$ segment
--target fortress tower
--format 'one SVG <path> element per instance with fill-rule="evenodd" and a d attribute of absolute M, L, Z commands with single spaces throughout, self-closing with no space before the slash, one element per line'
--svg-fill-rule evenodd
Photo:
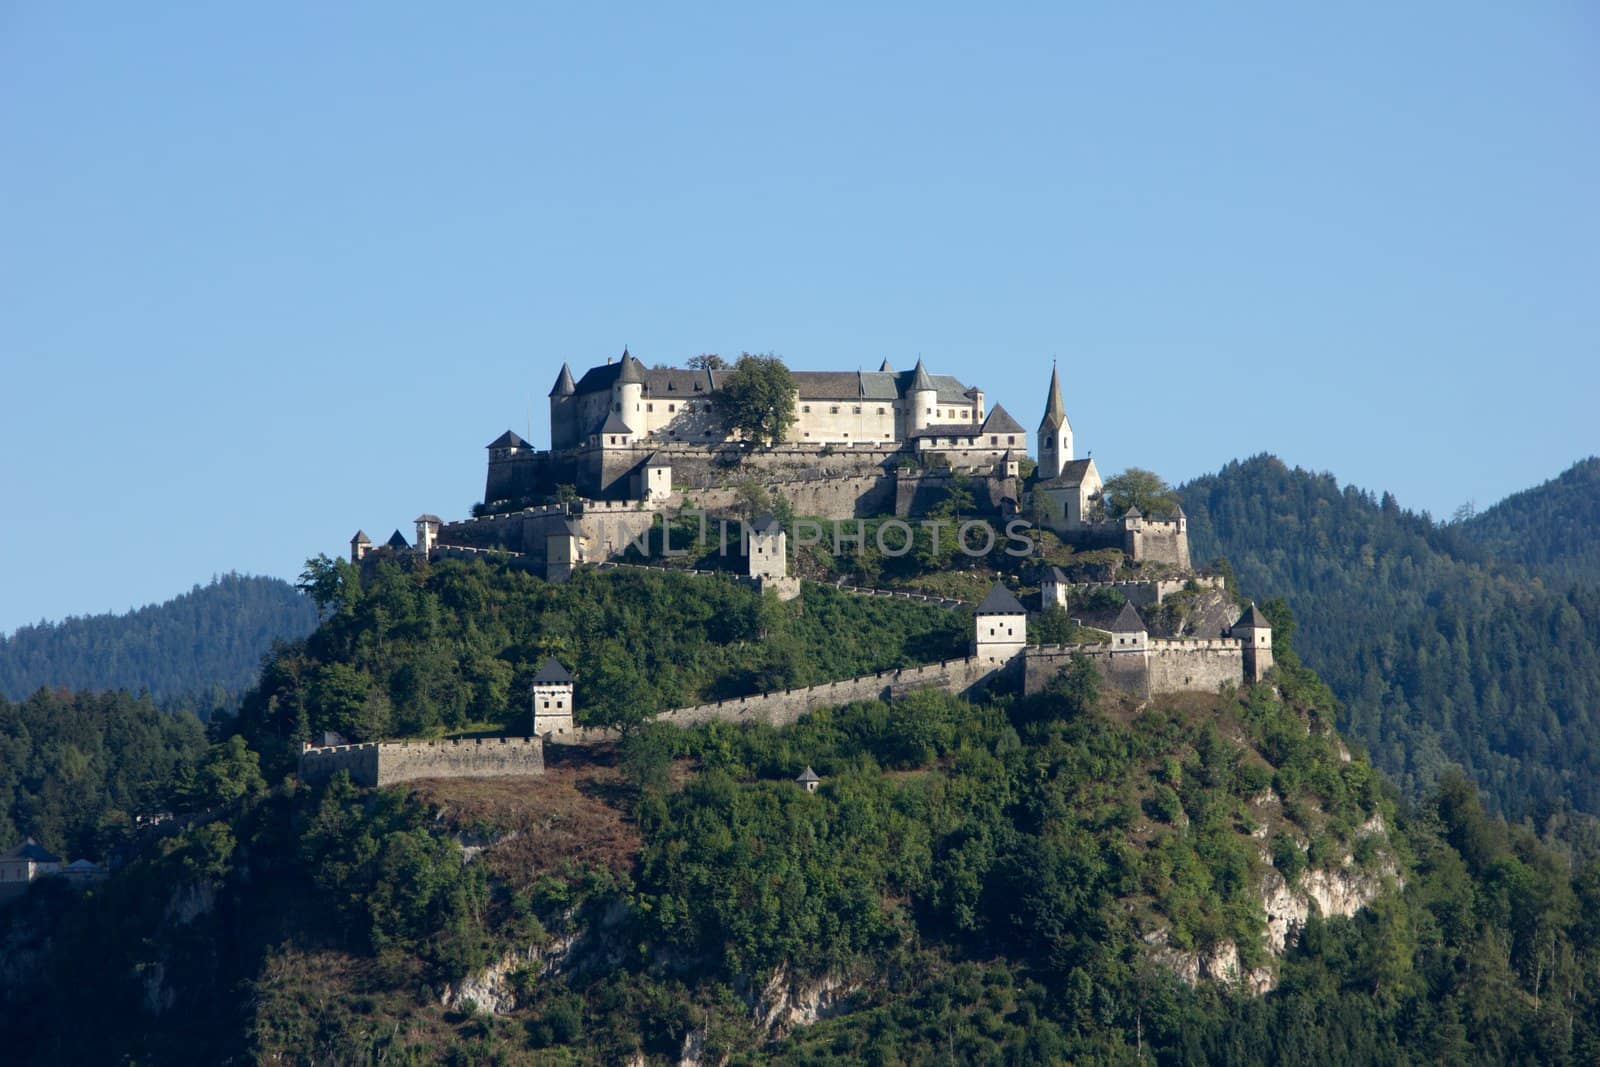
<path fill-rule="evenodd" d="M 577 447 L 580 442 L 577 432 L 578 421 L 575 406 L 576 383 L 568 365 L 565 361 L 549 395 L 550 405 L 551 447 L 558 450 Z"/>
<path fill-rule="evenodd" d="M 998 662 L 1007 662 L 1026 648 L 1026 610 L 1011 591 L 1001 582 L 997 582 L 975 611 L 975 628 L 974 655 L 982 659 Z"/>
<path fill-rule="evenodd" d="M 1273 665 L 1272 637 L 1270 625 L 1253 601 L 1250 606 L 1230 630 L 1230 635 L 1243 641 L 1244 673 L 1250 682 L 1260 682 Z"/>
<path fill-rule="evenodd" d="M 537 737 L 557 737 L 569 736 L 574 732 L 573 715 L 573 677 L 556 658 L 550 657 L 533 679 L 531 686 L 533 735 Z"/>
<path fill-rule="evenodd" d="M 1053 364 L 1045 413 L 1038 431 L 1038 476 L 1040 480 L 1048 480 L 1060 477 L 1066 465 L 1073 460 L 1073 445 L 1072 432 L 1064 407 L 1056 369 Z"/>

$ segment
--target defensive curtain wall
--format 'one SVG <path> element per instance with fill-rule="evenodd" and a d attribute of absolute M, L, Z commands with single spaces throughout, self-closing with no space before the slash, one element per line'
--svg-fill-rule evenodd
<path fill-rule="evenodd" d="M 975 696 L 990 685 L 1000 686 L 1007 683 L 1010 665 L 973 656 L 919 667 L 898 669 L 800 689 L 779 691 L 664 711 L 655 720 L 685 727 L 713 721 L 762 722 L 774 725 L 786 725 L 817 709 L 870 700 L 892 701 L 919 689 L 937 689 L 961 696 Z"/>
<path fill-rule="evenodd" d="M 1023 692 L 1031 694 L 1042 690 L 1077 654 L 1086 657 L 1108 685 L 1140 698 L 1179 692 L 1215 692 L 1225 684 L 1241 685 L 1245 679 L 1242 641 L 1231 638 L 1203 639 L 1148 639 L 1133 647 L 1117 647 L 1115 634 L 1112 642 L 1095 645 L 1062 645 L 1029 647 L 1023 654 Z"/>
<path fill-rule="evenodd" d="M 357 784 L 375 787 L 421 778 L 502 777 L 538 775 L 544 772 L 543 741 L 536 737 L 376 743 L 304 748 L 299 757 L 298 775 L 303 781 L 320 782 L 346 770 Z"/>

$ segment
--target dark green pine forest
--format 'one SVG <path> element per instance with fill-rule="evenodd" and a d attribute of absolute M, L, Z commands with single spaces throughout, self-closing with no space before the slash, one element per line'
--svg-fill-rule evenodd
<path fill-rule="evenodd" d="M 121 614 L 94 615 L 21 627 L 11 635 L 0 634 L 0 696 L 19 701 L 41 688 L 146 692 L 161 708 L 187 708 L 204 716 L 217 709 L 232 708 L 239 695 L 253 685 L 263 659 L 276 641 L 292 641 L 308 634 L 317 624 L 314 606 L 289 583 L 276 578 L 229 573 L 167 601 Z"/>
<path fill-rule="evenodd" d="M 1444 524 L 1402 509 L 1394 501 L 1260 455 L 1181 487 L 1195 560 L 1227 557 L 1243 589 L 1260 598 L 1283 597 L 1298 620 L 1295 644 L 1340 699 L 1339 729 L 1366 747 L 1373 761 L 1410 795 L 1422 795 L 1448 766 L 1463 766 L 1482 787 L 1491 809 L 1542 825 L 1600 812 L 1600 548 L 1600 460 L 1586 460 L 1551 482 L 1510 498 L 1481 514 Z"/>

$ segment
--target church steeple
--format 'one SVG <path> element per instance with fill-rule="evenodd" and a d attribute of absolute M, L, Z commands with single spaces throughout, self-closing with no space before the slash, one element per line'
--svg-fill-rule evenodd
<path fill-rule="evenodd" d="M 1056 367 L 1053 361 L 1050 383 L 1047 394 L 1047 406 L 1040 430 L 1057 428 L 1066 423 L 1066 415 Z"/>
<path fill-rule="evenodd" d="M 1038 476 L 1042 481 L 1059 477 L 1065 465 L 1073 460 L 1073 446 L 1072 433 L 1062 398 L 1057 369 L 1053 362 L 1045 412 L 1038 431 Z"/>

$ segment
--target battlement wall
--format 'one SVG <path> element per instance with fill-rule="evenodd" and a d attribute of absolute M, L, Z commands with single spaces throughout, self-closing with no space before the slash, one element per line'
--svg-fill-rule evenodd
<path fill-rule="evenodd" d="M 1088 658 L 1107 685 L 1141 697 L 1180 692 L 1215 692 L 1225 684 L 1241 685 L 1246 681 L 1243 644 L 1238 639 L 1153 639 L 1136 649 L 1117 648 L 1109 644 L 1032 646 L 1023 652 L 1023 692 L 1030 694 L 1041 691 L 1077 654 Z"/>
<path fill-rule="evenodd" d="M 354 782 L 368 786 L 381 786 L 414 779 L 530 776 L 544 773 L 543 741 L 536 738 L 489 738 L 431 741 L 383 742 L 302 749 L 297 770 L 302 781 L 321 782 L 342 771 L 347 771 Z"/>
<path fill-rule="evenodd" d="M 898 669 L 800 689 L 785 690 L 665 711 L 655 720 L 686 727 L 712 721 L 755 722 L 785 725 L 816 709 L 869 700 L 893 700 L 918 689 L 935 688 L 960 696 L 975 692 L 1005 670 L 1005 666 L 973 657 L 917 667 Z"/>

